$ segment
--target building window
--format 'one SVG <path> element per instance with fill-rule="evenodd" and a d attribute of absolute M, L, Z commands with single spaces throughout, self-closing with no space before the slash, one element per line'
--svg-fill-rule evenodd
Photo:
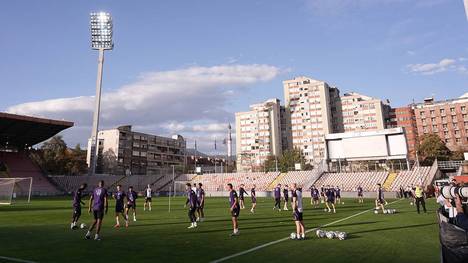
<path fill-rule="evenodd" d="M 453 115 L 455 112 L 455 108 L 450 108 L 450 111 Z"/>
<path fill-rule="evenodd" d="M 440 112 L 442 115 L 445 114 L 445 109 L 440 109 Z"/>
<path fill-rule="evenodd" d="M 435 116 L 435 111 L 434 110 L 430 110 L 430 114 L 431 116 Z"/>
<path fill-rule="evenodd" d="M 466 106 L 461 106 L 461 111 L 464 112 L 466 111 Z"/>

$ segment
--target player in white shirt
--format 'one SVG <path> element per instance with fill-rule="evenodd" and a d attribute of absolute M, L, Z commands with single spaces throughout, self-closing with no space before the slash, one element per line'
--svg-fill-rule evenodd
<path fill-rule="evenodd" d="M 146 189 L 145 190 L 145 197 L 144 210 L 145 212 L 148 205 L 148 210 L 151 211 L 152 209 L 152 190 L 150 184 L 148 184 Z"/>
<path fill-rule="evenodd" d="M 297 188 L 297 184 L 295 182 L 292 187 L 292 202 L 291 202 L 293 210 L 293 217 L 295 222 L 296 228 L 296 237 L 298 240 L 305 239 L 305 229 L 303 221 L 303 213 L 302 194 L 302 190 L 301 188 Z"/>

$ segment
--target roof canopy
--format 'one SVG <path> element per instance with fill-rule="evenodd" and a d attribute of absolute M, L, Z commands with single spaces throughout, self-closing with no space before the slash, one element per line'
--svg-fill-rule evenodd
<path fill-rule="evenodd" d="M 32 146 L 48 139 L 63 130 L 71 127 L 75 124 L 72 122 L 55 120 L 19 115 L 0 112 L 0 148 L 10 148 L 23 149 L 27 147 Z"/>

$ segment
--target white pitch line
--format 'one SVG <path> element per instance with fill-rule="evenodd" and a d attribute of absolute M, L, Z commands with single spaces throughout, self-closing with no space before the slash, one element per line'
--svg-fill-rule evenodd
<path fill-rule="evenodd" d="M 263 244 L 244 251 L 239 252 L 216 260 L 211 261 L 211 263 L 217 263 L 225 261 L 236 257 L 241 256 L 272 245 L 288 240 L 290 240 L 290 237 L 287 237 L 280 239 Z M 308 232 L 314 231 L 322 227 L 330 226 L 331 225 L 350 219 L 370 211 L 374 211 L 374 208 L 372 208 L 347 217 L 345 218 L 340 219 L 327 224 L 305 231 L 305 233 L 310 233 Z M 388 204 L 388 205 L 401 201 L 401 199 L 399 199 Z"/>
<path fill-rule="evenodd" d="M 38 262 L 26 260 L 15 258 L 0 256 L 0 260 L 1 259 L 7 260 L 13 262 L 28 263 L 36 263 Z"/>

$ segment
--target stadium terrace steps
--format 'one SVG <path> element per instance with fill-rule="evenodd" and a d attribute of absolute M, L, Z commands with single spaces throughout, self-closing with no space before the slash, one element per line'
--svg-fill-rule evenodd
<path fill-rule="evenodd" d="M 418 184 L 425 184 L 430 176 L 435 176 L 435 172 L 431 174 L 432 169 L 428 166 L 426 167 L 420 166 L 422 167 L 416 167 L 409 171 L 400 171 L 400 172 L 393 183 L 392 184 L 390 188 L 391 191 L 398 191 L 400 187 L 406 188 L 406 187 Z"/>
<path fill-rule="evenodd" d="M 382 185 L 385 190 L 389 191 L 391 188 L 391 186 L 393 182 L 396 178 L 398 174 L 399 173 L 392 172 L 390 173 L 389 174 L 387 178 L 383 184 L 384 185 Z"/>
<path fill-rule="evenodd" d="M 374 191 L 377 183 L 383 184 L 388 175 L 384 170 L 383 172 L 365 172 L 343 173 L 324 173 L 315 183 L 316 186 L 319 187 L 323 185 L 338 186 L 340 187 L 342 191 L 356 191 L 356 189 L 360 184 L 364 191 Z"/>
<path fill-rule="evenodd" d="M 268 190 L 272 190 L 276 187 L 279 182 L 280 181 L 288 174 L 286 173 L 280 173 L 269 185 L 267 188 Z"/>
<path fill-rule="evenodd" d="M 5 163 L 8 168 L 9 173 L 9 177 L 16 178 L 25 178 L 29 177 L 33 178 L 32 195 L 55 195 L 63 193 L 49 181 L 49 179 L 44 176 L 39 167 L 35 165 L 33 161 L 28 157 L 27 153 L 4 152 L 0 152 L 0 159 Z"/>

